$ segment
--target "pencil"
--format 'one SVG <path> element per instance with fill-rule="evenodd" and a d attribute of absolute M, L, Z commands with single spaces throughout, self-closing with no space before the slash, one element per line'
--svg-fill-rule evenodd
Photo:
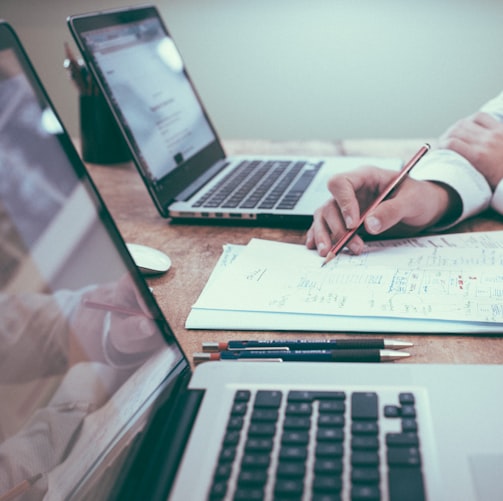
<path fill-rule="evenodd" d="M 113 312 L 131 316 L 137 316 L 139 315 L 147 317 L 149 316 L 143 311 L 139 309 L 131 308 L 113 304 L 97 302 L 88 299 L 84 299 L 82 304 L 86 307 L 99 310 Z"/>
<path fill-rule="evenodd" d="M 347 231 L 345 235 L 331 248 L 322 264 L 322 268 L 330 261 L 342 250 L 347 243 L 361 227 L 369 213 L 375 209 L 378 205 L 390 195 L 392 191 L 400 185 L 400 184 L 424 155 L 429 151 L 430 145 L 427 143 L 423 145 L 401 170 L 397 176 L 389 183 L 378 197 L 366 210 L 363 214 L 355 227 Z"/>
<path fill-rule="evenodd" d="M 88 86 L 89 88 L 88 82 L 86 76 L 86 68 L 79 63 L 74 56 L 69 45 L 66 41 L 64 44 L 65 54 L 64 67 L 68 70 L 70 77 L 73 81 L 81 94 L 88 94 L 89 92 Z"/>

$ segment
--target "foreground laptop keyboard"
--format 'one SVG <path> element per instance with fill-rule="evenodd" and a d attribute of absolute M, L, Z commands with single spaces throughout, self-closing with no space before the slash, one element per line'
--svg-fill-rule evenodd
<path fill-rule="evenodd" d="M 306 170 L 299 176 L 306 163 L 301 161 L 243 161 L 239 166 L 195 202 L 192 207 L 232 209 L 240 208 L 247 209 L 257 208 L 262 209 L 293 209 L 298 201 L 309 185 L 321 166 L 321 163 Z"/>
<path fill-rule="evenodd" d="M 425 497 L 414 393 L 408 392 L 398 393 L 393 402 L 379 402 L 379 394 L 371 392 L 258 391 L 254 394 L 247 390 L 236 392 L 208 499 L 259 500 L 267 499 L 282 500 L 360 500 L 423 501 Z M 393 420 L 397 432 L 382 431 L 382 421 Z"/>

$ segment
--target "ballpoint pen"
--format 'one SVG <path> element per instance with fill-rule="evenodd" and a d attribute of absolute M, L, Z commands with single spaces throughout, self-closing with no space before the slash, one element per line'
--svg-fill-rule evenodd
<path fill-rule="evenodd" d="M 283 362 L 301 361 L 306 362 L 382 362 L 398 360 L 409 357 L 409 353 L 403 351 L 370 349 L 361 349 L 355 350 L 348 349 L 344 350 L 314 350 L 280 351 L 276 350 L 270 351 L 254 351 L 250 350 L 238 351 L 225 351 L 214 353 L 194 353 L 193 358 L 196 363 L 208 361 L 260 361 Z"/>
<path fill-rule="evenodd" d="M 354 228 L 348 230 L 344 236 L 331 248 L 322 264 L 323 267 L 336 256 L 344 247 L 360 228 L 363 224 L 367 216 L 371 212 L 396 189 L 419 161 L 430 149 L 430 145 L 426 142 L 404 166 L 399 173 L 385 188 L 377 198 L 365 211 Z"/>
<path fill-rule="evenodd" d="M 400 349 L 413 346 L 413 343 L 394 339 L 370 338 L 364 338 L 313 340 L 233 340 L 221 342 L 202 342 L 203 352 L 208 352 L 254 350 L 266 350 L 270 351 L 275 350 L 283 351 L 296 350 L 323 350 L 346 349 Z"/>

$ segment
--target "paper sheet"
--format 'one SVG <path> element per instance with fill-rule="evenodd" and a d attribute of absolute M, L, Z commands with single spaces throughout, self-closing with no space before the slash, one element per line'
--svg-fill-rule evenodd
<path fill-rule="evenodd" d="M 483 232 L 375 242 L 360 256 L 341 254 L 321 269 L 322 259 L 316 252 L 307 250 L 304 246 L 253 239 L 246 247 L 226 246 L 222 257 L 187 320 L 187 328 L 254 329 L 277 330 L 309 330 L 445 332 L 499 332 L 503 327 L 503 232 Z"/>

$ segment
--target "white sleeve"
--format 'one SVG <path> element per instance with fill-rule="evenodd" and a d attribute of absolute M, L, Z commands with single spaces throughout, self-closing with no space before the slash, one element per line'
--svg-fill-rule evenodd
<path fill-rule="evenodd" d="M 503 122 L 503 92 L 488 102 L 481 108 L 481 111 L 488 113 L 501 122 Z M 503 180 L 501 180 L 496 187 L 493 194 L 491 201 L 491 208 L 498 212 L 498 213 L 503 214 Z"/>
<path fill-rule="evenodd" d="M 503 214 L 503 178 L 498 184 L 494 192 L 491 200 L 491 204 L 490 204 L 492 209 L 501 214 Z"/>
<path fill-rule="evenodd" d="M 480 111 L 482 111 L 492 115 L 495 118 L 501 122 L 503 122 L 503 92 L 496 97 L 489 101 L 481 107 Z"/>
<path fill-rule="evenodd" d="M 434 150 L 421 160 L 419 164 L 412 170 L 411 177 L 415 179 L 439 182 L 449 186 L 459 194 L 462 204 L 462 212 L 458 219 L 441 228 L 435 226 L 435 230 L 440 230 L 453 226 L 459 222 L 483 211 L 489 207 L 492 194 L 490 186 L 485 179 L 465 158 L 450 150 Z"/>

